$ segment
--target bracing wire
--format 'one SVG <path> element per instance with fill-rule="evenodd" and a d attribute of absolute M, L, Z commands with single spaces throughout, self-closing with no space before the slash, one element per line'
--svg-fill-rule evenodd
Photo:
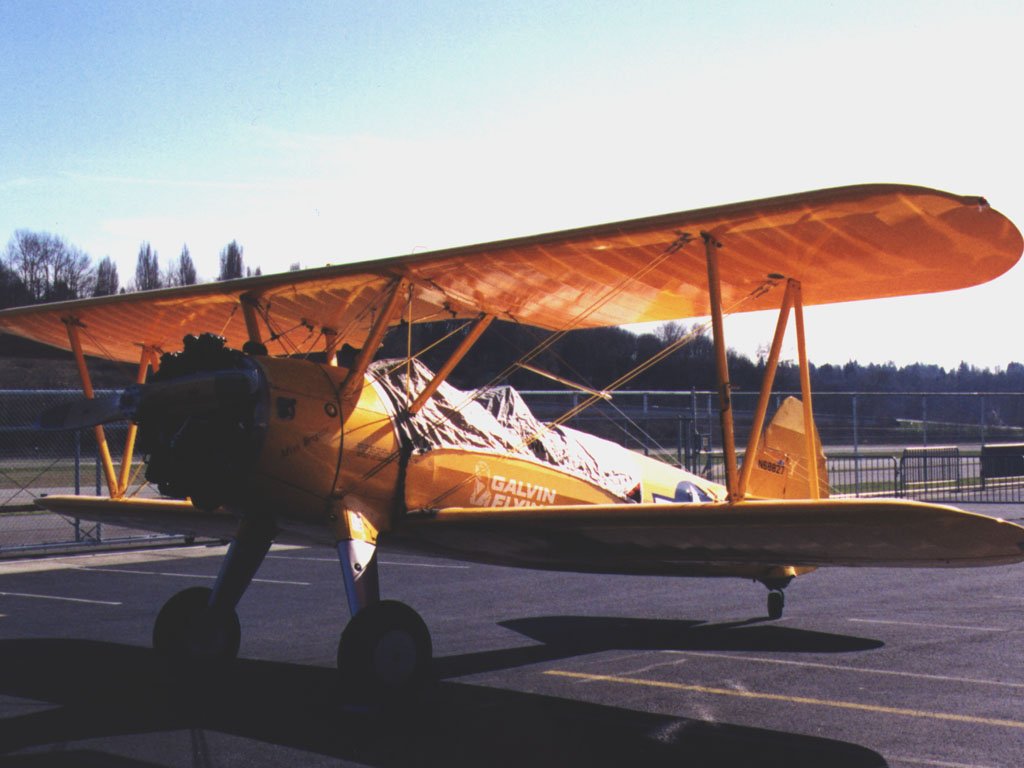
<path fill-rule="evenodd" d="M 689 332 L 632 369 L 602 389 L 606 392 L 613 392 L 625 385 L 676 351 L 704 334 L 711 323 L 710 320 L 692 327 Z M 539 431 L 522 442 L 516 450 L 522 450 L 548 432 L 569 420 L 603 399 L 596 395 L 591 395 L 554 420 L 543 425 Z M 726 309 L 725 314 L 735 313 L 744 304 L 760 296 L 773 285 L 773 281 L 769 280 L 760 285 L 744 297 Z M 433 498 L 431 506 L 436 506 L 464 486 L 476 479 L 472 477 L 468 477 Z M 482 390 L 478 389 L 456 408 L 460 409 L 477 397 Z"/>

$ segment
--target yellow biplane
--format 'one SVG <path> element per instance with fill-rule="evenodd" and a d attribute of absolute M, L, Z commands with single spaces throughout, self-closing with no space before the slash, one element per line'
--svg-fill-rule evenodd
<path fill-rule="evenodd" d="M 1024 561 L 1024 528 L 950 507 L 896 500 L 829 499 L 822 449 L 814 427 L 803 318 L 803 306 L 951 290 L 991 281 L 1020 259 L 1023 239 L 1015 226 L 981 199 L 902 185 L 868 185 L 825 190 L 415 255 L 217 283 L 0 311 L 0 330 L 73 351 L 87 400 L 42 418 L 49 426 L 94 428 L 109 490 L 107 498 L 52 496 L 38 502 L 51 511 L 151 530 L 231 538 L 215 587 L 186 589 L 166 602 L 154 624 L 154 648 L 176 660 L 211 661 L 235 657 L 241 635 L 235 608 L 275 538 L 294 535 L 336 547 L 351 615 L 339 642 L 338 665 L 347 684 L 360 693 L 402 692 L 426 678 L 431 656 L 430 633 L 415 610 L 379 596 L 376 548 L 389 543 L 466 559 L 524 567 L 605 573 L 746 577 L 769 587 L 769 615 L 782 615 L 783 589 L 793 577 L 826 565 L 936 567 L 1004 564 Z M 445 380 L 495 318 L 555 331 L 710 316 L 715 346 L 727 485 L 723 486 L 565 427 L 540 424 L 509 389 L 462 394 Z M 742 468 L 737 465 L 723 320 L 724 313 L 778 309 L 774 338 Z M 456 317 L 466 320 L 458 346 L 435 374 L 414 359 L 373 361 L 388 329 Z M 790 315 L 796 327 L 802 397 L 788 402 L 765 427 L 771 387 Z M 112 398 L 94 398 L 85 357 L 138 362 L 138 383 Z M 135 498 L 128 491 L 136 434 L 159 499 Z M 119 469 L 111 457 L 101 425 L 120 419 L 131 422 Z M 311 362 L 295 342 L 296 328 L 328 362 Z"/>

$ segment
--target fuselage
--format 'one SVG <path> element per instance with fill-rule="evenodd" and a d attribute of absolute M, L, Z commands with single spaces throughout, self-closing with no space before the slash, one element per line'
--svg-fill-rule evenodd
<path fill-rule="evenodd" d="M 692 550 L 693 543 L 649 531 L 608 536 L 586 527 L 554 532 L 542 526 L 512 535 L 507 528 L 479 526 L 460 534 L 447 527 L 443 536 L 430 519 L 434 510 L 456 508 L 522 509 L 563 505 L 622 505 L 624 513 L 635 503 L 722 501 L 724 488 L 695 475 L 594 436 L 562 428 L 553 436 L 533 435 L 551 428 L 533 425 L 524 434 L 505 433 L 501 444 L 491 438 L 503 428 L 471 396 L 453 389 L 435 396 L 442 403 L 459 403 L 459 419 L 485 421 L 478 434 L 488 433 L 488 445 L 468 425 L 462 433 L 434 434 L 435 429 L 454 420 L 451 414 L 419 414 L 417 423 L 404 411 L 403 386 L 383 386 L 380 370 L 370 372 L 348 400 L 341 395 L 349 370 L 302 360 L 233 355 L 231 364 L 256 370 L 260 382 L 245 414 L 234 399 L 230 424 L 193 414 L 149 431 L 148 441 L 174 435 L 148 448 L 162 470 L 188 466 L 189 475 L 151 478 L 181 494 L 272 518 L 280 529 L 329 542 L 352 535 L 376 542 L 377 536 L 396 543 L 481 561 L 544 568 L 633 573 L 671 573 L 703 575 L 709 572 L 673 555 L 678 544 Z M 198 466 L 206 466 L 209 479 L 221 476 L 216 466 L 226 461 L 244 464 L 223 475 L 226 484 L 194 495 L 187 486 Z M 735 575 L 736 568 L 724 562 L 709 569 Z M 520 425 L 533 416 L 521 410 L 512 421 Z M 188 446 L 188 459 L 174 455 L 177 446 Z M 220 434 L 234 430 L 238 434 L 226 441 Z M 417 381 L 405 393 L 415 398 Z"/>

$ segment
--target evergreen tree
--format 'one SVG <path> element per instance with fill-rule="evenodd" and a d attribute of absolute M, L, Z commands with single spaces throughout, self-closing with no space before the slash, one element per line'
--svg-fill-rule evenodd
<path fill-rule="evenodd" d="M 0 309 L 10 307 L 20 306 L 31 303 L 31 295 L 17 274 L 0 261 Z"/>
<path fill-rule="evenodd" d="M 157 252 L 153 250 L 148 242 L 143 242 L 140 246 L 136 265 L 134 290 L 140 291 L 161 288 L 163 283 L 160 272 Z"/>
<path fill-rule="evenodd" d="M 186 243 L 183 247 L 180 255 L 176 260 L 172 260 L 168 267 L 165 282 L 168 287 L 174 287 L 192 285 L 196 284 L 198 281 L 196 269 L 188 248 Z"/>
<path fill-rule="evenodd" d="M 243 260 L 243 249 L 234 239 L 220 252 L 220 271 L 217 280 L 221 281 L 239 278 L 245 274 Z"/>
<path fill-rule="evenodd" d="M 95 284 L 93 292 L 93 296 L 100 296 L 113 295 L 118 293 L 119 285 L 119 279 L 116 265 L 109 256 L 105 256 L 99 263 L 97 267 Z"/>

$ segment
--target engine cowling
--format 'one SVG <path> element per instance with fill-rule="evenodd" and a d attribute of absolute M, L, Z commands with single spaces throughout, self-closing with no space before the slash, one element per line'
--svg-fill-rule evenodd
<path fill-rule="evenodd" d="M 135 419 L 139 425 L 138 445 L 147 456 L 146 478 L 157 486 L 162 495 L 179 498 L 191 498 L 196 506 L 211 509 L 238 498 L 261 448 L 267 429 L 267 383 L 260 369 L 250 356 L 224 346 L 224 339 L 211 334 L 185 337 L 183 351 L 162 355 L 159 371 L 140 392 Z"/>
<path fill-rule="evenodd" d="M 211 509 L 224 505 L 241 506 L 249 510 L 262 509 L 296 518 L 322 518 L 334 495 L 342 450 L 342 409 L 338 393 L 345 371 L 302 360 L 270 358 L 227 348 L 222 338 L 208 334 L 186 338 L 183 351 L 162 356 L 159 370 L 141 392 L 136 418 L 139 425 L 139 447 L 148 455 L 146 476 L 166 496 L 189 499 L 200 508 Z"/>

